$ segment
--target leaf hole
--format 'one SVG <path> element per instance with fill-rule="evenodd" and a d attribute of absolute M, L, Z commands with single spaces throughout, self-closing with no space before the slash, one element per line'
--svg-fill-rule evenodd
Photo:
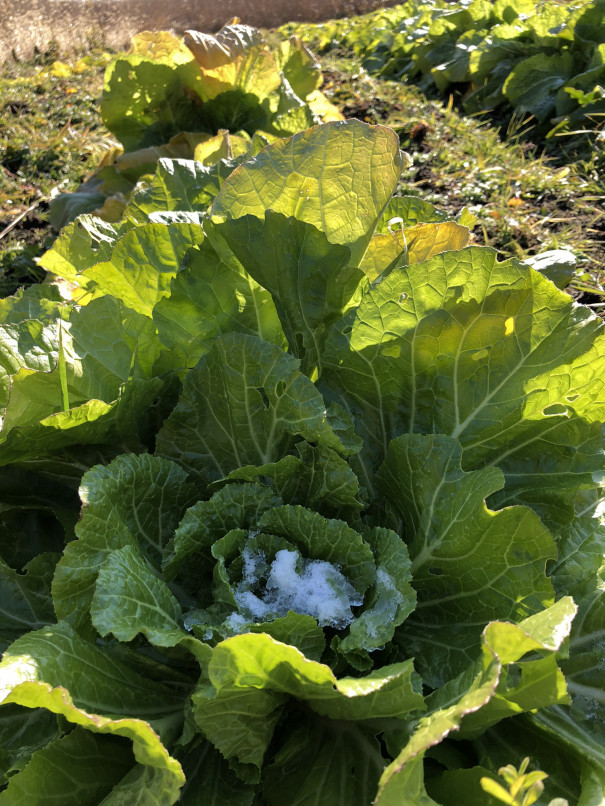
<path fill-rule="evenodd" d="M 435 576 L 439 576 L 443 575 L 444 571 L 440 568 L 436 567 L 430 567 L 427 569 L 429 574 Z"/>
<path fill-rule="evenodd" d="M 577 400 L 580 396 L 580 395 L 576 393 L 577 394 L 572 394 L 566 397 L 566 400 L 570 403 L 572 403 Z"/>
<path fill-rule="evenodd" d="M 342 331 L 344 335 L 349 335 L 352 331 L 352 326 L 347 326 Z"/>
<path fill-rule="evenodd" d="M 544 408 L 542 412 L 543 416 L 551 416 L 562 415 L 569 416 L 569 412 L 565 406 L 559 403 L 556 403 Z"/>
<path fill-rule="evenodd" d="M 286 389 L 286 383 L 282 380 L 280 380 L 277 384 L 275 388 L 275 393 L 277 397 L 281 398 L 281 397 L 284 393 Z"/>

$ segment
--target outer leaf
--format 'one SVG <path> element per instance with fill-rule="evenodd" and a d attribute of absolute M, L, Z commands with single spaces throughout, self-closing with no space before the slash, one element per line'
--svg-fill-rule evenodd
<path fill-rule="evenodd" d="M 364 275 L 357 269 L 349 266 L 350 249 L 330 243 L 322 232 L 312 225 L 268 210 L 263 222 L 251 214 L 215 225 L 216 232 L 225 240 L 245 269 L 261 285 L 269 291 L 275 303 L 292 354 L 301 359 L 303 371 L 312 376 L 321 372 L 323 345 L 328 327 L 339 319 L 354 301 Z"/>
<path fill-rule="evenodd" d="M 422 262 L 440 253 L 460 250 L 468 245 L 470 237 L 469 229 L 451 221 L 450 222 L 418 224 L 408 229 L 405 234 L 408 264 Z"/>
<path fill-rule="evenodd" d="M 0 465 L 7 465 L 13 462 L 39 460 L 45 456 L 77 446 L 81 451 L 83 446 L 106 446 L 109 455 L 126 450 L 142 450 L 148 442 L 150 424 L 153 429 L 153 408 L 163 396 L 163 382 L 159 379 L 136 379 L 126 385 L 117 395 L 117 399 L 108 403 L 95 399 L 72 408 L 42 417 L 38 422 L 16 425 L 7 433 L 4 441 L 0 443 Z M 57 408 L 57 380 L 56 375 L 48 385 L 52 393 L 51 400 L 42 400 L 46 408 Z M 36 403 L 36 393 L 40 389 L 34 383 L 26 390 L 32 393 L 32 402 Z M 41 379 L 41 388 L 46 391 L 46 383 Z"/>
<path fill-rule="evenodd" d="M 460 732 L 463 737 L 476 736 L 492 725 L 512 715 L 543 709 L 550 705 L 569 702 L 565 679 L 558 667 L 555 652 L 561 649 L 569 634 L 577 609 L 571 597 L 567 596 L 560 599 L 548 609 L 526 619 L 518 625 L 504 623 L 496 630 L 487 629 L 486 636 L 502 664 L 509 665 L 508 675 L 501 677 L 494 696 L 484 708 L 466 718 Z M 457 686 L 455 680 L 430 696 L 429 700 L 447 701 L 449 685 Z"/>
<path fill-rule="evenodd" d="M 237 778 L 219 752 L 209 742 L 205 741 L 196 745 L 180 758 L 186 777 L 186 782 L 183 788 L 179 802 L 183 806 L 251 806 L 254 798 L 254 788 L 245 784 Z"/>
<path fill-rule="evenodd" d="M 157 454 L 175 459 L 204 484 L 224 477 L 240 466 L 271 463 L 287 453 L 296 436 L 328 446 L 343 454 L 347 450 L 328 422 L 325 404 L 311 381 L 298 371 L 298 362 L 276 347 L 251 336 L 233 333 L 217 339 L 212 348 L 186 377 L 179 403 L 165 423 L 157 438 Z"/>
<path fill-rule="evenodd" d="M 301 715 L 282 742 L 273 762 L 266 770 L 262 791 L 264 797 L 270 806 L 302 806 L 314 802 L 329 805 L 366 806 L 372 801 L 384 762 L 376 736 L 376 731 L 370 727 L 349 722 L 313 718 L 308 715 Z"/>
<path fill-rule="evenodd" d="M 41 554 L 30 562 L 24 569 L 28 572 L 24 575 L 17 573 L 0 560 L 0 640 L 2 652 L 14 640 L 24 633 L 54 622 L 55 618 L 50 593 L 50 584 L 57 557 L 52 554 Z"/>
<path fill-rule="evenodd" d="M 412 666 L 410 662 L 383 668 L 367 677 L 336 679 L 329 667 L 308 660 L 295 648 L 277 642 L 268 636 L 247 634 L 228 639 L 215 647 L 208 669 L 209 682 L 202 681 L 193 697 L 195 719 L 205 734 L 226 757 L 236 757 L 241 764 L 259 768 L 283 706 L 289 696 L 307 701 L 312 709 L 331 718 L 354 720 L 388 716 L 397 718 L 422 708 L 422 698 L 411 681 Z M 254 777 L 254 772 L 248 767 L 241 767 L 242 773 Z"/>
<path fill-rule="evenodd" d="M 496 0 L 492 8 L 492 13 L 494 18 L 506 23 L 512 23 L 522 15 L 530 16 L 535 12 L 535 8 L 533 0 Z"/>
<path fill-rule="evenodd" d="M 371 127 L 352 119 L 347 122 L 327 124 L 319 128 L 314 128 L 271 146 L 233 172 L 216 198 L 211 210 L 214 216 L 236 218 L 249 214 L 262 219 L 268 209 L 314 225 L 326 234 L 328 241 L 351 248 L 351 265 L 358 265 L 368 245 L 370 238 L 397 181 L 402 165 L 397 139 L 391 131 L 382 127 Z"/>
<path fill-rule="evenodd" d="M 148 766 L 141 764 L 135 764 L 102 802 L 102 806 L 169 806 L 176 801 L 181 802 L 179 786 L 170 769 Z"/>
<path fill-rule="evenodd" d="M 147 717 L 151 719 L 182 712 L 184 699 L 181 693 L 137 673 L 134 669 L 113 657 L 110 653 L 83 639 L 66 623 L 61 622 L 18 638 L 6 652 L 0 667 L 0 678 L 4 702 L 14 702 L 31 707 L 47 707 L 70 718 L 63 709 L 56 710 L 47 701 L 46 689 L 53 703 L 57 697 L 65 703 L 66 688 L 79 709 L 85 709 L 87 719 L 94 725 L 94 718 L 90 714 L 117 714 Z M 24 692 L 31 692 L 33 698 L 29 700 L 29 695 L 20 696 L 22 683 Z M 65 686 L 52 693 L 50 687 Z M 78 719 L 77 724 L 88 725 L 87 721 Z"/>
<path fill-rule="evenodd" d="M 35 679 L 30 665 L 28 671 L 31 679 L 27 681 L 26 667 L 19 661 L 12 667 L 12 673 L 6 683 L 8 688 L 4 703 L 14 702 L 30 708 L 43 707 L 54 713 L 62 715 L 69 721 L 94 732 L 125 737 L 132 742 L 135 759 L 141 764 L 156 769 L 160 772 L 164 784 L 161 801 L 156 806 L 171 806 L 178 798 L 179 791 L 184 781 L 182 770 L 177 761 L 170 756 L 149 724 L 138 719 L 127 718 L 111 719 L 102 716 L 92 715 L 75 706 L 66 688 L 52 688 L 49 684 Z M 152 800 L 146 802 L 142 801 L 140 806 L 151 806 Z"/>
<path fill-rule="evenodd" d="M 127 151 L 153 145 L 161 145 L 180 132 L 204 130 L 200 99 L 187 90 L 187 83 L 195 85 L 195 68 L 185 65 L 178 71 L 174 63 L 164 63 L 136 54 L 119 57 L 106 71 L 101 113 L 104 124 L 123 144 Z"/>
<path fill-rule="evenodd" d="M 584 515 L 579 517 L 563 531 L 558 560 L 551 570 L 554 584 L 558 591 L 571 593 L 578 604 L 578 615 L 573 625 L 569 647 L 569 658 L 560 663 L 565 674 L 572 703 L 571 708 L 559 707 L 545 711 L 537 720 L 539 725 L 544 724 L 547 730 L 554 730 L 563 742 L 599 768 L 605 763 L 605 677 L 603 673 L 603 651 L 605 635 L 605 529 L 601 518 Z"/>
<path fill-rule="evenodd" d="M 18 570 L 22 569 L 37 556 L 46 552 L 61 553 L 67 537 L 72 535 L 78 508 L 77 491 L 73 489 L 79 477 L 79 470 L 76 470 L 76 479 L 70 478 L 70 474 L 64 470 L 62 479 L 51 473 L 47 475 L 13 466 L 9 470 L 5 468 L 0 469 L 0 494 L 4 503 L 0 517 L 0 541 L 2 545 L 1 556 L 10 567 Z"/>
<path fill-rule="evenodd" d="M 44 324 L 38 320 L 23 320 L 13 323 L 3 324 L 0 329 L 0 403 L 4 409 L 8 402 L 13 377 L 21 370 L 49 372 L 58 362 L 58 347 L 60 326 L 59 319 L 59 312 L 55 311 L 48 322 Z"/>
<path fill-rule="evenodd" d="M 170 295 L 159 300 L 152 313 L 161 340 L 176 358 L 171 363 L 174 367 L 180 356 L 182 366 L 192 367 L 210 347 L 215 336 L 232 332 L 250 333 L 279 346 L 285 346 L 284 334 L 271 295 L 244 271 L 238 261 L 219 256 L 207 239 L 201 246 L 189 252 L 187 264 L 172 280 Z"/>
<path fill-rule="evenodd" d="M 182 629 L 182 608 L 165 583 L 154 574 L 139 553 L 130 546 L 126 546 L 111 552 L 99 571 L 91 607 L 92 623 L 103 637 L 112 632 L 119 641 L 130 641 L 141 631 L 149 641 L 158 646 L 175 646 L 185 635 Z"/>
<path fill-rule="evenodd" d="M 96 297 L 115 293 L 126 305 L 140 313 L 151 316 L 154 305 L 163 297 L 168 295 L 171 281 L 182 264 L 188 250 L 203 241 L 203 232 L 199 226 L 184 223 L 160 224 L 150 223 L 131 230 L 118 241 L 109 260 L 86 269 L 81 273 L 94 283 L 92 294 Z"/>
<path fill-rule="evenodd" d="M 569 285 L 576 271 L 577 263 L 575 255 L 568 250 L 562 249 L 556 249 L 547 251 L 525 261 L 534 269 L 541 272 L 559 288 L 564 289 Z"/>
<path fill-rule="evenodd" d="M 427 749 L 437 744 L 453 731 L 459 730 L 462 720 L 469 715 L 481 716 L 481 710 L 489 704 L 497 689 L 503 667 L 519 660 L 528 652 L 537 651 L 555 652 L 568 634 L 570 623 L 570 603 L 573 610 L 573 603 L 568 599 L 519 625 L 491 622 L 484 631 L 481 660 L 458 678 L 433 694 L 429 699 L 431 712 L 420 720 L 412 736 L 396 758 L 386 769 L 381 778 L 375 802 L 376 806 L 399 806 L 402 802 L 423 806 L 436 803 L 426 794 L 423 781 L 423 756 Z"/>
<path fill-rule="evenodd" d="M 496 465 L 504 471 L 507 488 L 495 498 L 497 503 L 529 503 L 552 525 L 558 528 L 573 516 L 573 500 L 579 488 L 595 488 L 593 473 L 602 471 L 600 423 L 605 416 L 605 337 L 602 323 L 541 276 L 512 260 L 497 264 L 493 251 L 473 247 L 454 253 L 447 253 L 391 274 L 364 296 L 356 313 L 350 312 L 333 330 L 326 346 L 325 367 L 320 386 L 349 409 L 364 440 L 363 483 L 372 490 L 374 470 L 383 458 L 391 438 L 405 432 L 449 434 L 461 440 L 466 469 Z"/>
<path fill-rule="evenodd" d="M 63 302 L 59 289 L 55 285 L 37 283 L 31 286 L 18 289 L 13 295 L 0 300 L 0 320 L 3 324 L 20 322 L 33 319 L 46 323 L 56 320 L 60 314 L 61 303 Z"/>
<path fill-rule="evenodd" d="M 526 56 L 530 47 L 523 32 L 519 30 L 519 26 L 503 25 L 492 29 L 475 48 L 470 54 L 469 65 L 473 81 L 477 83 L 498 74 L 502 68 L 502 85 L 507 75 L 507 71 L 503 69 L 503 64 L 508 64 L 509 68 Z"/>
<path fill-rule="evenodd" d="M 84 475 L 80 492 L 84 507 L 77 529 L 79 540 L 69 543 L 57 567 L 53 584 L 53 598 L 58 618 L 72 618 L 77 623 L 86 623 L 98 572 L 111 551 L 127 546 L 143 549 L 146 557 L 158 566 L 164 545 L 172 535 L 187 506 L 195 498 L 195 491 L 180 468 L 172 463 L 147 455 L 135 456 L 120 456 L 106 467 L 97 466 Z"/>
<path fill-rule="evenodd" d="M 113 426 L 119 432 L 119 419 L 133 418 L 136 407 L 138 424 L 130 423 L 120 436 L 129 435 L 125 443 L 140 446 L 139 436 L 147 424 L 140 413 L 147 411 L 163 384 L 157 379 L 147 381 L 159 349 L 152 323 L 108 295 L 81 309 L 71 309 L 68 322 L 55 322 L 45 326 L 30 320 L 11 327 L 24 328 L 15 344 L 18 353 L 4 359 L 10 376 L 8 380 L 8 397 L 3 426 L 4 443 L 0 449 L 0 463 L 37 456 L 74 443 L 102 443 Z M 35 355 L 35 361 L 28 358 L 29 348 Z"/>
<path fill-rule="evenodd" d="M 583 40 L 589 43 L 605 43 L 605 26 L 603 23 L 603 4 L 602 0 L 594 0 L 589 4 L 575 9 L 569 21 L 569 25 L 572 30 L 575 39 Z"/>
<path fill-rule="evenodd" d="M 119 739 L 92 733 L 77 727 L 73 732 L 37 751 L 25 769 L 10 778 L 7 790 L 0 794 L 0 805 L 5 806 L 15 806 L 26 803 L 32 806 L 94 806 L 99 804 L 132 765 L 133 760 L 127 744 Z"/>
<path fill-rule="evenodd" d="M 319 89 L 323 80 L 320 65 L 310 51 L 298 36 L 292 36 L 286 41 L 281 42 L 276 57 L 279 68 L 293 90 L 300 98 L 305 99 L 312 93 Z"/>
<path fill-rule="evenodd" d="M 430 203 L 415 196 L 394 196 L 388 203 L 378 224 L 376 232 L 386 234 L 393 228 L 397 230 L 398 222 L 390 223 L 393 218 L 401 218 L 405 227 L 423 223 L 438 223 L 448 220 L 448 215 Z"/>
<path fill-rule="evenodd" d="M 484 773 L 495 777 L 499 769 L 505 765 L 512 764 L 518 767 L 525 757 L 531 757 L 529 771 L 538 768 L 549 774 L 544 781 L 544 802 L 549 803 L 552 798 L 559 797 L 566 798 L 569 803 L 583 802 L 580 797 L 583 788 L 581 779 L 586 775 L 581 760 L 567 748 L 559 743 L 555 737 L 550 737 L 530 723 L 528 717 L 521 716 L 500 723 L 496 728 L 488 730 L 475 740 L 473 744 L 477 757 L 484 769 L 489 768 Z M 452 779 L 452 793 L 451 802 L 456 796 L 456 785 Z M 444 775 L 443 785 L 447 787 L 448 781 Z M 443 802 L 449 806 L 449 801 L 445 797 Z"/>
<path fill-rule="evenodd" d="M 391 441 L 385 462 L 378 473 L 379 485 L 401 519 L 409 544 L 414 584 L 420 598 L 415 613 L 407 622 L 404 640 L 409 652 L 416 654 L 430 684 L 435 687 L 464 666 L 473 656 L 483 622 L 498 618 L 519 621 L 553 601 L 553 589 L 545 574 L 546 559 L 556 557 L 556 547 L 550 535 L 534 512 L 524 507 L 511 507 L 499 512 L 490 512 L 485 506 L 485 498 L 502 485 L 502 474 L 495 468 L 465 473 L 461 468 L 462 449 L 457 441 L 444 436 L 405 435 Z"/>
<path fill-rule="evenodd" d="M 236 88 L 245 93 L 250 93 L 262 100 L 275 91 L 280 83 L 280 77 L 275 60 L 264 44 L 262 34 L 252 27 L 235 23 L 224 26 L 216 35 L 195 31 L 186 31 L 185 43 L 193 54 L 202 72 L 202 91 L 204 100 L 214 98 L 221 93 Z"/>
<path fill-rule="evenodd" d="M 83 215 L 63 228 L 53 245 L 40 259 L 40 265 L 56 276 L 74 282 L 80 272 L 100 262 L 108 260 L 118 240 L 133 224 L 129 221 L 112 224 L 91 215 Z"/>
<path fill-rule="evenodd" d="M 215 165 L 205 166 L 196 160 L 159 158 L 155 175 L 150 185 L 136 192 L 124 211 L 125 218 L 129 216 L 141 223 L 147 223 L 150 215 L 158 211 L 195 211 L 204 212 L 217 194 L 224 180 L 241 161 L 219 160 Z"/>
<path fill-rule="evenodd" d="M 59 737 L 60 731 L 56 716 L 43 709 L 30 709 L 17 705 L 5 705 L 0 711 L 0 769 L 2 786 L 6 783 L 8 775 L 24 767 L 34 752 Z"/>
<path fill-rule="evenodd" d="M 527 28 L 532 32 L 537 44 L 548 47 L 559 48 L 562 43 L 560 34 L 573 40 L 573 33 L 570 34 L 566 29 L 569 21 L 569 14 L 568 9 L 557 6 L 552 6 L 540 10 L 540 13 L 532 15 L 526 22 Z"/>
<path fill-rule="evenodd" d="M 604 768 L 605 756 L 601 727 L 595 719 L 586 721 L 578 716 L 573 710 L 563 705 L 556 705 L 549 708 L 543 708 L 536 714 L 528 717 L 531 723 L 549 736 L 572 753 L 576 753 L 588 761 L 599 771 Z"/>
<path fill-rule="evenodd" d="M 389 234 L 381 233 L 374 234 L 360 266 L 372 283 L 383 272 L 426 260 L 442 252 L 459 250 L 468 245 L 470 234 L 468 229 L 452 221 L 436 223 L 422 223 L 408 228 L 396 223 Z"/>
<path fill-rule="evenodd" d="M 568 51 L 551 56 L 541 53 L 532 56 L 518 63 L 509 75 L 504 84 L 503 93 L 513 106 L 517 107 L 522 111 L 532 112 L 540 122 L 545 120 L 551 115 L 555 108 L 557 90 L 569 80 L 573 74 L 573 57 Z"/>

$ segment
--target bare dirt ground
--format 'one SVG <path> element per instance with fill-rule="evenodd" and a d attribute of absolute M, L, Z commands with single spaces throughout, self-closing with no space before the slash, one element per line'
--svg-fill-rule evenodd
<path fill-rule="evenodd" d="M 171 30 L 181 32 L 188 28 L 214 32 L 236 15 L 245 23 L 259 27 L 275 27 L 289 21 L 307 21 L 312 22 L 364 13 L 379 7 L 395 5 L 397 0 L 282 0 L 178 0 L 0 0 L 0 63 L 14 56 L 20 59 L 31 57 L 36 47 L 41 53 L 47 50 L 50 42 L 55 41 L 62 53 L 73 52 L 93 44 L 120 49 L 128 46 L 132 35 L 143 30 Z"/>

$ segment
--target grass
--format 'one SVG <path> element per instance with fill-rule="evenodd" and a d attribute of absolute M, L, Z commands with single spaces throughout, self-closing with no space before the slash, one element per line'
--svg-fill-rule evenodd
<path fill-rule="evenodd" d="M 53 52 L 27 62 L 6 64 L 0 73 L 0 212 L 0 296 L 12 293 L 20 286 L 43 279 L 43 274 L 34 260 L 54 240 L 48 221 L 48 201 L 57 193 L 75 189 L 85 175 L 95 168 L 102 154 L 113 142 L 100 120 L 98 105 L 102 89 L 104 68 L 110 57 L 101 51 L 92 51 L 83 58 L 68 65 L 58 63 Z"/>
<path fill-rule="evenodd" d="M 418 195 L 454 215 L 467 205 L 479 220 L 474 231 L 475 243 L 494 246 L 503 257 L 525 257 L 556 248 L 570 249 L 577 257 L 580 272 L 568 290 L 580 301 L 597 306 L 605 305 L 605 186 L 594 155 L 565 165 L 565 149 L 559 149 L 559 159 L 544 154 L 523 136 L 527 121 L 516 120 L 505 130 L 458 113 L 453 95 L 444 100 L 428 99 L 413 85 L 373 78 L 361 69 L 349 53 L 334 50 L 321 57 L 325 80 L 323 90 L 349 117 L 389 125 L 398 133 L 402 147 L 411 154 L 414 163 L 402 175 L 398 193 Z M 6 65 L 0 73 L 0 255 L 0 295 L 10 294 L 19 286 L 43 279 L 35 260 L 54 238 L 48 222 L 48 200 L 56 193 L 76 188 L 82 179 L 94 169 L 105 149 L 116 144 L 101 122 L 98 110 L 104 66 L 110 57 L 102 51 L 91 51 L 85 58 L 66 66 L 56 62 L 57 52 L 26 63 Z M 559 138 L 571 148 L 573 137 Z"/>

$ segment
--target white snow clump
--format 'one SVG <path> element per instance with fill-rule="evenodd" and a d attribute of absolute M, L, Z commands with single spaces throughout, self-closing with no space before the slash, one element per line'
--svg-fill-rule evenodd
<path fill-rule="evenodd" d="M 235 589 L 234 596 L 241 616 L 251 621 L 269 621 L 286 615 L 290 610 L 316 618 L 319 625 L 342 629 L 349 625 L 355 617 L 350 608 L 362 604 L 363 598 L 343 575 L 337 567 L 326 561 L 303 559 L 297 550 L 280 549 L 269 566 L 263 552 L 253 552 L 246 548 L 242 554 L 244 564 L 242 580 Z M 230 617 L 233 627 L 241 624 L 237 613 Z M 262 577 L 267 580 L 262 591 Z"/>

